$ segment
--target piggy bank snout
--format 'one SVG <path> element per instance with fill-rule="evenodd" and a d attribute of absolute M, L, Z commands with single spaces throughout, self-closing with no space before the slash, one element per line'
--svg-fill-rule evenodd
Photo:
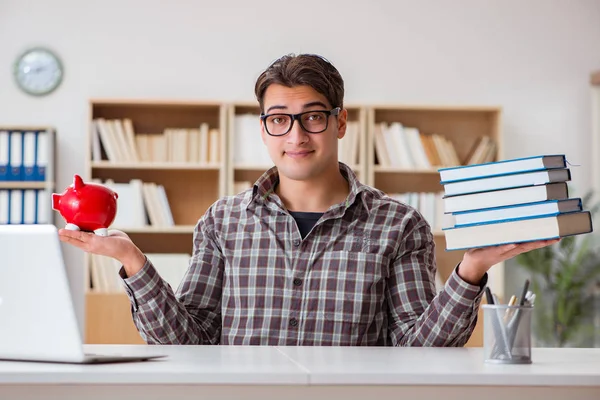
<path fill-rule="evenodd" d="M 58 212 L 59 208 L 60 200 L 62 196 L 62 195 L 55 193 L 53 193 L 52 196 L 52 209 L 57 210 Z"/>

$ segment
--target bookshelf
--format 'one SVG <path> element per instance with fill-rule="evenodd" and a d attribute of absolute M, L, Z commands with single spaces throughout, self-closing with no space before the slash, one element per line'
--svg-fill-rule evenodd
<path fill-rule="evenodd" d="M 244 102 L 228 104 L 227 118 L 227 132 L 229 145 L 227 151 L 227 164 L 228 178 L 227 193 L 232 195 L 240 192 L 250 187 L 265 171 L 273 166 L 265 146 L 261 139 L 260 132 L 260 108 L 256 103 Z"/>
<path fill-rule="evenodd" d="M 436 255 L 439 277 L 444 283 L 465 253 L 459 251 L 445 252 L 445 236 L 441 228 L 445 225 L 443 215 L 442 188 L 438 171 L 439 167 L 493 161 L 503 158 L 500 120 L 502 111 L 496 107 L 461 107 L 398 105 L 379 105 L 368 108 L 367 153 L 368 177 L 367 183 L 418 208 L 432 227 L 436 248 Z M 496 265 L 490 271 L 490 287 L 502 297 L 503 289 L 502 265 Z M 479 318 L 477 327 L 467 346 L 480 346 L 482 342 L 482 318 Z"/>
<path fill-rule="evenodd" d="M 363 182 L 366 182 L 367 174 L 367 149 L 366 151 L 367 139 L 366 131 L 367 127 L 367 106 L 348 104 L 344 106 L 348 111 L 348 125 L 346 135 L 340 142 L 339 154 L 345 154 L 340 159 L 351 167 L 356 174 L 358 179 Z"/>
<path fill-rule="evenodd" d="M 174 225 L 139 225 L 122 228 L 143 251 L 155 253 L 192 253 L 192 231 L 198 219 L 212 202 L 223 195 L 235 194 L 254 182 L 264 171 L 272 166 L 259 132 L 259 109 L 256 103 L 237 102 L 227 103 L 95 99 L 90 101 L 90 130 L 87 157 L 88 179 L 126 183 L 136 179 L 146 182 L 152 181 L 164 187 L 172 214 Z M 415 192 L 440 192 L 438 165 L 390 165 L 391 153 L 386 164 L 377 153 L 377 128 L 379 124 L 397 122 L 427 135 L 438 134 L 451 144 L 460 163 L 470 160 L 475 160 L 478 146 L 480 159 L 493 155 L 494 160 L 502 157 L 500 121 L 500 109 L 493 107 L 438 107 L 428 106 L 348 104 L 347 109 L 357 140 L 347 147 L 349 158 L 340 155 L 340 159 L 352 167 L 361 181 L 391 194 L 403 194 Z M 125 157 L 111 160 L 105 149 L 94 144 L 100 137 L 101 128 L 96 124 L 97 119 L 112 120 L 131 120 L 133 138 L 146 134 L 159 135 L 170 129 L 195 129 L 204 123 L 220 132 L 219 163 L 208 162 L 169 160 L 163 155 L 160 160 L 148 161 L 138 154 L 137 161 Z M 95 291 L 89 288 L 86 297 L 86 343 L 143 343 L 131 320 L 128 300 L 124 293 Z M 441 280 L 446 279 L 463 254 L 459 252 L 446 252 L 442 229 L 434 229 Z M 482 345 L 481 330 L 479 324 L 469 345 Z M 483 138 L 490 138 L 496 147 L 491 151 L 485 152 Z M 86 256 L 87 274 L 84 284 L 90 288 L 89 256 Z M 127 124 L 113 129 L 127 137 Z M 145 149 L 151 148 L 144 139 L 140 146 Z M 446 154 L 445 161 L 452 163 L 452 154 Z M 352 142 L 348 136 L 339 142 Z"/>
<path fill-rule="evenodd" d="M 225 158 L 226 150 L 226 106 L 218 102 L 131 100 L 111 99 L 92 99 L 89 104 L 89 124 L 87 168 L 87 180 L 114 184 L 119 195 L 119 209 L 128 215 L 137 214 L 139 219 L 119 220 L 119 213 L 112 228 L 123 230 L 144 253 L 181 254 L 192 254 L 194 226 L 211 204 L 226 193 L 227 174 Z M 94 270 L 96 261 L 86 254 L 86 343 L 143 343 L 132 322 L 126 295 L 112 286 L 94 287 Z M 149 185 L 162 189 L 166 199 L 160 198 L 160 190 L 146 192 Z M 103 271 L 113 268 L 114 264 L 102 264 Z M 119 222 L 127 221 L 126 225 L 119 226 Z"/>
<path fill-rule="evenodd" d="M 0 224 L 13 224 L 54 223 L 55 212 L 51 209 L 51 195 L 55 190 L 55 153 L 56 133 L 54 127 L 44 126 L 0 126 Z"/>

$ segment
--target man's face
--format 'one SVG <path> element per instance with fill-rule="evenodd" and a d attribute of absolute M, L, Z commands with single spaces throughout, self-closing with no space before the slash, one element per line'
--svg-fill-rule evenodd
<path fill-rule="evenodd" d="M 269 135 L 265 129 L 265 125 L 261 123 L 261 135 L 270 155 L 280 174 L 292 180 L 307 180 L 317 177 L 329 169 L 338 167 L 338 140 L 345 136 L 347 112 L 343 109 L 338 116 L 322 114 L 326 121 L 319 122 L 320 118 L 319 114 L 309 114 L 302 117 L 306 128 L 312 130 L 318 130 L 319 124 L 326 122 L 327 127 L 322 133 L 310 133 L 303 129 L 298 120 L 294 120 L 292 128 L 286 135 L 276 137 Z M 263 98 L 264 114 L 280 113 L 295 114 L 308 111 L 330 111 L 333 107 L 322 95 L 309 86 L 296 86 L 291 88 L 277 84 L 272 84 L 267 89 Z M 277 129 L 286 130 L 287 123 L 285 117 L 273 119 L 269 129 L 270 133 L 277 133 Z"/>

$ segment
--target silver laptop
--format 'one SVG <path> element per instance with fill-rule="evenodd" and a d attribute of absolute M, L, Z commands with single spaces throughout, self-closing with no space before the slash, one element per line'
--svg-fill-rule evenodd
<path fill-rule="evenodd" d="M 118 355 L 84 354 L 83 345 L 70 292 L 57 228 L 53 225 L 0 225 L 0 360 L 10 360 L 77 363 L 81 364 L 138 361 L 142 361 L 165 356 L 156 354 L 150 355 Z"/>

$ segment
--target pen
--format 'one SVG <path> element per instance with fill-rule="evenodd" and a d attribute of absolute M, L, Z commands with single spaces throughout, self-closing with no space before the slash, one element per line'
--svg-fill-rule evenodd
<path fill-rule="evenodd" d="M 485 293 L 487 301 L 488 304 L 493 305 L 495 304 L 493 298 L 493 296 L 489 287 L 486 287 L 485 289 Z"/>
<path fill-rule="evenodd" d="M 528 278 L 525 282 L 524 286 L 520 300 L 520 306 L 524 306 L 525 304 L 527 292 L 530 284 L 530 282 Z"/>
<path fill-rule="evenodd" d="M 509 339 L 503 323 L 503 320 L 500 315 L 498 310 L 494 310 L 494 316 L 491 321 L 494 329 L 496 338 L 501 341 L 501 346 L 504 351 L 498 348 L 498 342 L 493 346 L 492 353 L 492 358 L 498 357 L 498 352 L 508 358 L 512 359 L 511 349 L 509 345 Z M 495 305 L 494 297 L 489 287 L 485 287 L 485 293 L 488 305 Z"/>
<path fill-rule="evenodd" d="M 515 305 L 517 301 L 517 297 L 514 295 L 512 295 L 508 303 L 508 306 L 513 306 Z M 504 316 L 504 322 L 506 323 L 512 314 L 512 310 L 511 310 L 508 308 L 507 309 Z"/>
<path fill-rule="evenodd" d="M 521 317 L 522 309 L 517 309 L 510 321 L 507 323 L 507 328 L 509 332 L 509 345 L 512 350 L 516 336 L 520 321 Z M 522 307 L 526 305 L 529 305 L 527 299 L 528 295 L 528 291 L 530 283 L 529 279 L 527 279 L 524 284 L 522 294 L 519 302 L 519 306 Z"/>

